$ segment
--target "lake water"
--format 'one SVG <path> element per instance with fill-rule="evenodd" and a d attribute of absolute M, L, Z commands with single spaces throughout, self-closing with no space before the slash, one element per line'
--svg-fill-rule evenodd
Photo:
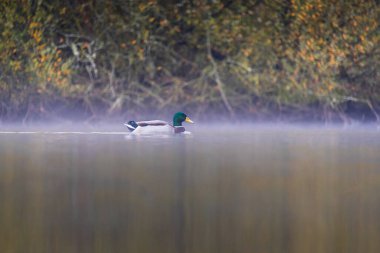
<path fill-rule="evenodd" d="M 0 133 L 0 253 L 84 253 L 88 252 L 175 253 L 198 253 L 311 252 L 315 253 L 342 252 L 380 252 L 380 131 L 373 129 L 345 129 L 339 128 L 246 126 L 198 128 L 192 127 L 193 136 L 185 138 L 126 138 L 124 134 L 115 132 L 81 133 L 60 133 L 48 131 L 37 133 Z"/>

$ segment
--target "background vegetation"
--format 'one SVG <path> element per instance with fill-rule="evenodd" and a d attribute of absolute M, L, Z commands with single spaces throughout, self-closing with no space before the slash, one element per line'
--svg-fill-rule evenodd
<path fill-rule="evenodd" d="M 137 1 L 115 0 L 111 1 L 93 0 L 0 0 L 0 118 L 4 121 L 58 120 L 63 119 L 97 120 L 114 117 L 119 118 L 132 117 L 138 114 L 156 113 L 163 114 L 183 109 L 196 117 L 204 117 L 217 112 L 220 117 L 235 117 L 242 114 L 244 119 L 274 119 L 341 121 L 380 121 L 380 87 L 379 83 L 380 55 L 380 2 L 373 0 L 261 0 L 211 1 L 201 0 L 165 1 L 155 0 Z"/>

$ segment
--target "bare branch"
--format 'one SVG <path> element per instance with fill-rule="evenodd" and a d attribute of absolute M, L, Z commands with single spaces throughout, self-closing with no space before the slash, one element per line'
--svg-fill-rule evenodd
<path fill-rule="evenodd" d="M 211 49 L 210 32 L 210 27 L 208 27 L 206 33 L 206 38 L 208 59 L 209 59 L 213 67 L 213 71 L 212 72 L 214 76 L 219 91 L 223 102 L 225 106 L 229 112 L 231 116 L 234 116 L 235 115 L 234 111 L 231 106 L 227 98 L 226 94 L 224 90 L 224 85 L 220 78 L 219 72 L 218 70 L 218 66 L 213 57 L 211 53 Z"/>

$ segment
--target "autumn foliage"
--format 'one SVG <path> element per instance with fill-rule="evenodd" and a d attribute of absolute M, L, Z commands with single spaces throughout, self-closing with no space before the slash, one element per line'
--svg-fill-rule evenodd
<path fill-rule="evenodd" d="M 84 120 L 97 120 L 109 117 L 123 117 L 139 113 L 161 113 L 184 110 L 201 117 L 217 111 L 221 117 L 236 117 L 243 114 L 245 120 L 277 118 L 293 120 L 302 119 L 349 122 L 353 120 L 364 120 L 379 121 L 380 103 L 380 35 L 379 31 L 380 7 L 377 0 L 359 0 L 341 1 L 337 0 L 221 1 L 194 0 L 190 1 L 137 1 L 57 0 L 49 1 L 3 0 L 0 4 L 0 115 L 2 120 L 33 120 L 74 118 Z"/>

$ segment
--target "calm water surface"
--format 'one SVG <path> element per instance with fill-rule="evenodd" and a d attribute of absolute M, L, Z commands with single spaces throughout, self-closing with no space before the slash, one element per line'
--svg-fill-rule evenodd
<path fill-rule="evenodd" d="M 196 253 L 311 252 L 380 252 L 380 131 L 368 129 L 307 128 L 295 127 L 236 127 L 193 129 L 193 136 L 189 138 L 125 138 L 124 134 L 34 133 L 0 133 L 0 253 L 68 253 L 103 252 L 160 253 Z"/>

